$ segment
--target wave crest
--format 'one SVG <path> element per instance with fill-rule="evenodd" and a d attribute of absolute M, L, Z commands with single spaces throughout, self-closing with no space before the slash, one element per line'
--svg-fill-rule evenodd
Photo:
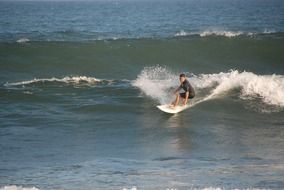
<path fill-rule="evenodd" d="M 13 86 L 28 85 L 36 83 L 54 82 L 69 83 L 76 83 L 74 84 L 84 83 L 95 84 L 103 81 L 104 80 L 97 79 L 93 77 L 79 76 L 67 76 L 63 78 L 58 78 L 54 77 L 50 78 L 45 78 L 37 79 L 37 78 L 30 80 L 18 82 L 10 83 L 8 82 L 4 85 L 7 86 Z"/>

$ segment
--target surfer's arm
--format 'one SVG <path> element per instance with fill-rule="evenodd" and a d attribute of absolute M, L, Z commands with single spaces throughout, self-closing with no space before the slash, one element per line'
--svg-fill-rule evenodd
<path fill-rule="evenodd" d="M 189 93 L 187 90 L 186 94 L 183 105 L 186 105 L 188 101 Z"/>
<path fill-rule="evenodd" d="M 180 91 L 181 87 L 180 85 L 174 92 L 174 94 L 176 94 Z"/>

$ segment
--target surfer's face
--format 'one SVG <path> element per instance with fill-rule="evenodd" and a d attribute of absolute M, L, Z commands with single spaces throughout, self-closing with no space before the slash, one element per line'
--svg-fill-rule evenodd
<path fill-rule="evenodd" d="M 179 78 L 180 82 L 184 82 L 185 81 L 185 77 L 180 77 L 180 80 Z"/>

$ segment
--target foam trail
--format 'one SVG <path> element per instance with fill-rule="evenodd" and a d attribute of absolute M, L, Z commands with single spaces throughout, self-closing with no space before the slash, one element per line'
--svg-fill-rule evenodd
<path fill-rule="evenodd" d="M 258 75 L 251 72 L 245 72 L 247 71 L 240 72 L 236 70 L 232 70 L 226 73 L 222 72 L 213 74 L 202 74 L 188 78 L 190 82 L 193 85 L 197 92 L 197 96 L 191 101 L 193 106 L 202 102 L 215 98 L 219 98 L 228 94 L 232 89 L 240 89 L 240 98 L 244 99 L 259 98 L 265 103 L 269 105 L 284 107 L 284 75 Z M 178 80 L 178 73 L 173 73 L 163 67 L 157 66 L 155 67 L 147 67 L 141 72 L 133 83 L 134 86 L 138 87 L 148 96 L 156 100 L 161 104 L 167 104 L 175 98 L 171 95 L 171 91 L 179 85 Z M 207 91 L 207 94 L 200 96 L 200 91 Z"/>

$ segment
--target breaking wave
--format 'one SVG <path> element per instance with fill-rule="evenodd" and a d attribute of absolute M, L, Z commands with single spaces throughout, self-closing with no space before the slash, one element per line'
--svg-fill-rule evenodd
<path fill-rule="evenodd" d="M 266 104 L 276 106 L 284 107 L 284 75 L 258 75 L 254 73 L 245 71 L 241 72 L 237 70 L 230 70 L 232 71 L 212 74 L 203 74 L 195 75 L 188 73 L 189 80 L 195 88 L 197 92 L 197 96 L 193 100 L 200 102 L 220 97 L 225 96 L 235 89 L 240 89 L 240 93 L 239 97 L 243 99 L 259 98 Z M 174 89 L 178 86 L 178 74 L 172 72 L 167 68 L 159 66 L 149 67 L 144 68 L 132 84 L 137 87 L 140 88 L 143 93 L 159 102 L 161 104 L 166 104 L 173 100 L 174 97 L 172 93 Z"/>

